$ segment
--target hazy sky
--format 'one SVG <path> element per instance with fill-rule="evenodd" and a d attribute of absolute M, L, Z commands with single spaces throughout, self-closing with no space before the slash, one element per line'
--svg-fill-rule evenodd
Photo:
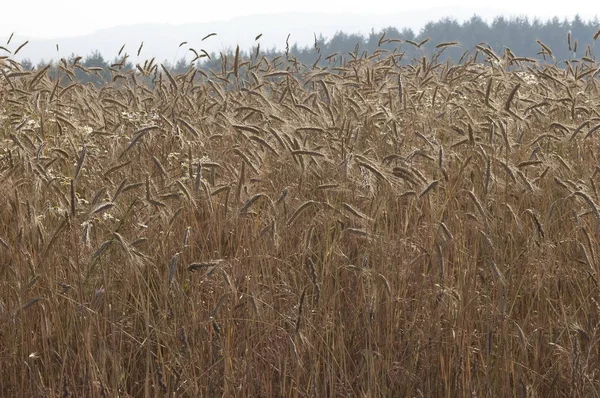
<path fill-rule="evenodd" d="M 241 1 L 237 0 L 204 2 L 200 0 L 169 0 L 160 2 L 148 0 L 105 0 L 94 2 L 75 0 L 29 0 L 27 1 L 3 1 L 0 10 L 0 37 L 9 35 L 14 32 L 22 36 L 32 36 L 42 38 L 51 38 L 86 34 L 96 30 L 115 26 L 151 22 L 158 22 L 176 24 L 225 20 L 238 16 L 287 12 L 316 12 L 335 13 L 346 12 L 357 14 L 397 13 L 408 10 L 444 7 L 490 8 L 516 15 L 523 14 L 545 18 L 556 15 L 560 17 L 571 17 L 578 12 L 584 19 L 593 18 L 599 11 L 592 1 L 574 3 L 565 1 L 515 0 L 494 1 L 476 0 L 451 1 L 437 0 L 426 0 L 410 3 L 401 0 L 387 1 L 344 0 L 254 1 Z"/>

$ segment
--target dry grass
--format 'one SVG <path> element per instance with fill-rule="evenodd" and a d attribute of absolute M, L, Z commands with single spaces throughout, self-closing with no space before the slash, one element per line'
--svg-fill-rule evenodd
<path fill-rule="evenodd" d="M 3 59 L 0 89 L 0 396 L 366 396 L 516 396 L 520 397 L 597 396 L 600 389 L 599 225 L 598 194 L 600 102 L 597 77 L 599 64 L 588 58 L 560 68 L 497 55 L 483 45 L 459 66 L 438 63 L 435 56 L 400 67 L 397 54 L 378 53 L 368 58 L 355 54 L 339 68 L 321 69 L 286 60 L 244 59 L 239 53 L 223 65 L 224 73 L 207 75 L 195 70 L 177 77 L 163 72 L 151 61 L 139 66 L 135 75 L 115 69 L 113 82 L 100 89 L 68 81 L 74 66 L 63 64 L 61 82 L 45 71 L 25 73 L 9 59 Z M 141 72 L 155 79 L 150 86 Z"/>

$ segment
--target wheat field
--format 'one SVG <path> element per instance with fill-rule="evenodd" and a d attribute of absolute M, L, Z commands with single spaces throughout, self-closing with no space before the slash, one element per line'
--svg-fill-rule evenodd
<path fill-rule="evenodd" d="M 456 64 L 438 61 L 445 49 L 457 43 L 440 43 L 429 56 L 402 63 L 401 53 L 331 55 L 328 67 L 301 64 L 288 56 L 269 60 L 258 55 L 223 57 L 221 72 L 195 69 L 176 76 L 151 59 L 130 72 L 115 64 L 105 86 L 82 85 L 73 78 L 76 70 L 101 73 L 63 60 L 56 69 L 26 71 L 9 56 L 0 59 L 0 395 L 36 397 L 355 397 L 590 397 L 600 395 L 600 200 L 597 186 L 600 182 L 600 65 L 591 55 L 561 63 L 540 43 L 546 63 L 495 52 L 483 43 Z"/>

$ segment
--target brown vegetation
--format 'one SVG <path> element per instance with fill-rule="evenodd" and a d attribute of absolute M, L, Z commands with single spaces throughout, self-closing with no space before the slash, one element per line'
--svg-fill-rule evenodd
<path fill-rule="evenodd" d="M 177 77 L 149 62 L 126 74 L 114 64 L 113 81 L 100 89 L 68 80 L 78 66 L 62 63 L 59 80 L 46 70 L 25 72 L 9 58 L 1 59 L 0 106 L 0 396 L 426 396 L 594 396 L 600 388 L 600 315 L 598 282 L 600 267 L 599 158 L 600 97 L 597 78 L 600 65 L 589 57 L 559 66 L 536 64 L 508 53 L 500 57 L 482 44 L 458 65 L 438 64 L 435 54 L 401 66 L 398 53 L 351 54 L 339 67 L 321 69 L 285 59 L 224 59 L 222 74 L 208 74 L 195 69 Z M 438 45 L 437 54 L 455 43 Z"/>

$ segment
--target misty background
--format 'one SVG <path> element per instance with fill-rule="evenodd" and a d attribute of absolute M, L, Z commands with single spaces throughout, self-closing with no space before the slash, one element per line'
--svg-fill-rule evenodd
<path fill-rule="evenodd" d="M 0 55 L 9 55 L 29 69 L 57 63 L 61 59 L 72 60 L 81 55 L 80 64 L 86 67 L 100 67 L 108 71 L 109 65 L 122 61 L 124 54 L 128 55 L 126 62 L 128 68 L 134 68 L 136 63 L 153 58 L 175 72 L 184 72 L 198 53 L 203 57 L 196 61 L 196 66 L 205 68 L 220 67 L 220 55 L 232 54 L 238 45 L 245 56 L 259 54 L 274 57 L 286 52 L 305 64 L 327 65 L 327 56 L 336 53 L 343 55 L 354 51 L 371 53 L 378 48 L 404 53 L 404 60 L 431 54 L 436 45 L 442 42 L 458 42 L 459 46 L 446 50 L 443 58 L 458 61 L 464 52 L 486 42 L 499 55 L 510 49 L 513 55 L 541 60 L 544 56 L 538 40 L 551 49 L 553 57 L 545 56 L 552 62 L 585 56 L 594 58 L 597 51 L 593 37 L 600 27 L 598 16 L 588 20 L 576 15 L 571 18 L 557 16 L 543 20 L 527 16 L 517 16 L 490 9 L 455 8 L 449 9 L 437 8 L 425 11 L 412 11 L 384 16 L 376 15 L 293 13 L 239 17 L 227 21 L 179 25 L 161 24 L 140 24 L 103 29 L 87 35 L 52 39 L 39 39 L 14 35 L 7 46 L 8 37 L 0 39 Z M 419 43 L 426 39 L 430 41 L 418 48 L 406 41 Z M 25 41 L 29 42 L 15 54 L 16 49 Z M 571 39 L 570 49 L 566 39 L 569 31 Z M 201 40 L 212 32 L 217 34 Z"/>

